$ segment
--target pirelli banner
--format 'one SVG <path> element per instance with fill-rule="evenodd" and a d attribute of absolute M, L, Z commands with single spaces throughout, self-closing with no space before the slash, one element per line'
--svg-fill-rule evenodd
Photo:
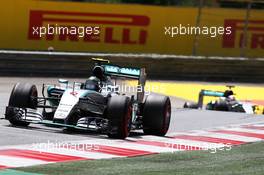
<path fill-rule="evenodd" d="M 196 45 L 196 51 L 197 55 L 213 56 L 239 56 L 241 53 L 241 47 L 245 48 L 244 51 L 248 57 L 264 57 L 264 11 L 251 10 L 249 20 L 247 24 L 244 22 L 246 10 L 224 9 L 213 9 L 203 8 L 201 17 L 199 33 L 194 33 L 191 28 L 196 26 L 196 22 L 198 10 L 193 8 L 159 7 L 151 6 L 129 5 L 117 5 L 88 3 L 54 2 L 38 0 L 10 0 L 1 2 L 0 12 L 1 16 L 0 41 L 0 49 L 7 49 L 34 50 L 45 50 L 52 48 L 57 51 L 101 52 L 120 53 L 152 53 L 167 54 L 188 55 L 192 54 L 194 45 Z M 245 35 L 245 27 L 246 29 L 246 38 Z"/>

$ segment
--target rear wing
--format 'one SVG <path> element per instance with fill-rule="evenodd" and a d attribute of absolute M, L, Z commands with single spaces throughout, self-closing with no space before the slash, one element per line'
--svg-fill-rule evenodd
<path fill-rule="evenodd" d="M 202 89 L 199 94 L 198 103 L 198 109 L 201 109 L 203 105 L 203 100 L 205 96 L 220 97 L 224 97 L 224 92 L 216 91 L 206 90 Z"/>
<path fill-rule="evenodd" d="M 116 65 L 108 64 L 102 64 L 101 66 L 103 67 L 106 75 L 118 77 L 123 77 L 133 79 L 137 79 L 138 81 L 138 86 L 140 86 L 140 88 L 137 88 L 137 99 L 139 103 L 143 103 L 144 95 L 144 89 L 146 81 L 146 73 L 145 68 L 141 68 L 125 67 L 121 67 Z"/>
<path fill-rule="evenodd" d="M 131 78 L 132 79 L 138 79 L 140 78 L 141 70 L 142 69 L 137 68 L 125 67 L 121 67 L 116 65 L 108 64 L 105 64 L 101 65 L 104 69 L 106 75 L 121 77 Z"/>

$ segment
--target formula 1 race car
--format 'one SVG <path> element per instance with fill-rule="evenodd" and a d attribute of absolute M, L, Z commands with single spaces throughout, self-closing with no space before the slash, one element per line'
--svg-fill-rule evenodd
<path fill-rule="evenodd" d="M 262 106 L 247 102 L 243 102 L 236 100 L 235 95 L 232 89 L 235 86 L 226 86 L 229 88 L 223 92 L 217 91 L 208 90 L 204 90 L 202 89 L 199 94 L 198 103 L 194 103 L 186 102 L 185 103 L 183 107 L 185 108 L 202 109 L 203 107 L 203 101 L 205 96 L 218 97 L 220 99 L 211 101 L 206 105 L 205 109 L 209 110 L 224 111 L 241 112 L 251 114 L 264 114 L 264 107 Z"/>
<path fill-rule="evenodd" d="M 6 107 L 5 118 L 13 125 L 26 127 L 31 123 L 40 124 L 44 124 L 48 126 L 53 126 L 62 127 L 68 130 L 74 130 L 79 129 L 93 131 L 97 131 L 106 134 L 111 138 L 123 139 L 127 137 L 131 130 L 143 129 L 145 134 L 149 134 L 163 136 L 167 133 L 169 127 L 171 114 L 171 106 L 169 97 L 165 96 L 152 95 L 144 96 L 144 87 L 146 79 L 145 69 L 118 66 L 111 64 L 108 60 L 98 59 L 92 59 L 96 62 L 92 72 L 93 75 L 89 79 L 82 83 L 75 82 L 71 84 L 66 80 L 59 80 L 59 85 L 47 85 L 43 84 L 42 89 L 42 96 L 38 97 L 38 92 L 36 86 L 28 83 L 17 83 L 14 87 L 11 93 L 8 106 Z M 117 89 L 117 85 L 110 80 L 119 77 L 137 79 L 139 87 L 135 95 L 128 96 L 123 94 L 121 96 Z"/>

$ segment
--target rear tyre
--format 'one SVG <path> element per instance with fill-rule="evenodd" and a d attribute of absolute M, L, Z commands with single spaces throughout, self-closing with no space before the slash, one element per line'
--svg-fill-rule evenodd
<path fill-rule="evenodd" d="M 107 109 L 107 117 L 109 121 L 108 132 L 108 137 L 118 139 L 125 139 L 129 134 L 131 127 L 131 123 L 132 107 L 130 98 L 125 96 L 112 96 L 114 97 L 110 97 L 108 102 Z"/>
<path fill-rule="evenodd" d="M 143 130 L 145 134 L 164 136 L 167 132 L 169 127 L 171 115 L 171 105 L 169 97 L 165 96 L 155 96 L 149 95 L 146 99 L 143 109 Z"/>
<path fill-rule="evenodd" d="M 28 83 L 18 83 L 14 86 L 9 99 L 9 103 L 8 106 L 10 107 L 25 108 L 29 108 L 36 109 L 37 104 L 37 100 L 38 94 L 36 86 Z M 12 112 L 10 109 L 6 111 L 6 114 L 9 121 L 12 125 L 19 126 L 28 126 L 29 124 L 29 122 L 22 121 L 20 120 L 21 116 L 22 115 L 18 112 L 14 110 Z"/>

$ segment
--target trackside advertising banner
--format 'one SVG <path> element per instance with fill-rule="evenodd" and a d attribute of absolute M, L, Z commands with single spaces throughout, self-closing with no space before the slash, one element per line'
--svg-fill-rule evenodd
<path fill-rule="evenodd" d="M 196 45 L 196 49 L 197 55 L 214 56 L 239 56 L 241 52 L 241 47 L 245 43 L 245 48 L 246 56 L 253 57 L 264 57 L 264 10 L 251 10 L 250 17 L 245 38 L 245 10 L 225 9 L 215 9 L 203 8 L 199 28 L 196 25 L 196 21 L 198 10 L 194 8 L 158 7 L 152 6 L 130 5 L 118 5 L 87 3 L 57 2 L 53 2 L 37 0 L 11 0 L 1 2 L 0 12 L 1 16 L 1 26 L 0 49 L 7 49 L 36 50 L 46 50 L 51 47 L 57 51 L 103 52 L 118 53 L 149 53 L 191 55 L 193 50 L 195 35 L 197 40 Z"/>

